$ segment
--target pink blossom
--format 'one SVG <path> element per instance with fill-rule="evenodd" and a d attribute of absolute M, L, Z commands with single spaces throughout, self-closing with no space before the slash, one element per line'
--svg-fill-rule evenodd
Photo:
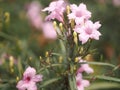
<path fill-rule="evenodd" d="M 85 72 L 89 74 L 89 73 L 93 73 L 94 71 L 86 62 L 85 60 L 82 60 L 81 57 L 79 62 L 84 64 L 81 64 L 80 68 L 77 70 L 77 73 L 81 73 L 85 71 Z"/>
<path fill-rule="evenodd" d="M 90 84 L 88 80 L 83 80 L 82 78 L 82 74 L 80 72 L 78 75 L 77 73 L 76 80 L 77 89 L 80 90 L 84 90 L 84 87 L 88 87 Z"/>
<path fill-rule="evenodd" d="M 50 3 L 49 7 L 47 7 L 44 9 L 42 10 L 44 11 L 48 11 L 48 13 L 50 13 L 46 18 L 46 20 L 52 20 L 50 19 L 54 20 L 52 19 L 57 19 L 58 21 L 63 22 L 63 13 L 65 10 L 65 5 L 66 7 L 64 0 L 57 0 L 59 1 L 54 1 Z"/>
<path fill-rule="evenodd" d="M 79 33 L 79 40 L 82 41 L 82 45 L 83 44 L 87 42 L 89 38 L 92 39 L 99 40 L 99 36 L 102 34 L 97 30 L 100 28 L 101 24 L 99 22 L 95 22 L 93 25 L 93 22 L 89 20 L 90 21 L 86 21 L 83 26 L 76 26 L 74 30 Z"/>
<path fill-rule="evenodd" d="M 71 12 L 68 16 L 69 19 L 74 19 L 77 25 L 84 23 L 84 21 L 89 19 L 91 16 L 91 12 L 87 10 L 86 5 L 82 3 L 77 7 L 77 5 L 73 4 L 70 6 L 72 13 Z"/>
<path fill-rule="evenodd" d="M 57 34 L 55 29 L 54 28 L 52 23 L 50 22 L 46 22 L 45 24 L 44 22 L 42 29 L 43 27 L 43 33 L 46 38 L 51 39 L 56 39 L 57 38 Z"/>
<path fill-rule="evenodd" d="M 113 4 L 116 6 L 120 6 L 120 0 L 113 0 Z"/>
<path fill-rule="evenodd" d="M 30 90 L 37 90 L 37 88 L 36 83 L 40 81 L 42 81 L 42 75 L 36 75 L 36 70 L 34 68 L 30 67 L 28 67 L 25 71 L 23 75 L 23 79 L 18 82 L 16 88 L 17 86 L 18 90 L 27 90 L 25 89 Z"/>
<path fill-rule="evenodd" d="M 40 2 L 35 1 L 31 3 L 28 7 L 27 16 L 31 23 L 35 28 L 40 29 L 42 25 L 42 19 L 40 15 L 41 7 L 39 3 Z"/>

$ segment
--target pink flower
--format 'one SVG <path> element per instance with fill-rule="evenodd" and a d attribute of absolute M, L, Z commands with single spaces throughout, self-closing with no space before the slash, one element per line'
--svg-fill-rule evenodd
<path fill-rule="evenodd" d="M 82 74 L 80 72 L 78 75 L 77 73 L 76 80 L 77 89 L 80 90 L 84 90 L 84 87 L 88 87 L 90 84 L 88 80 L 83 80 L 82 78 Z"/>
<path fill-rule="evenodd" d="M 81 64 L 80 68 L 77 70 L 77 73 L 81 73 L 85 71 L 85 72 L 89 74 L 94 72 L 94 70 L 87 64 L 86 63 L 86 61 L 85 61 L 81 59 L 80 58 L 80 63 L 83 63 L 81 62 L 85 63 L 85 64 Z"/>
<path fill-rule="evenodd" d="M 28 7 L 27 16 L 31 23 L 35 28 L 40 29 L 42 25 L 42 19 L 40 15 L 41 7 L 39 3 L 40 2 L 35 1 L 31 3 Z"/>
<path fill-rule="evenodd" d="M 113 0 L 113 4 L 116 6 L 120 6 L 120 0 Z"/>
<path fill-rule="evenodd" d="M 101 27 L 101 24 L 99 22 L 95 22 L 94 25 L 92 21 L 86 21 L 83 26 L 76 26 L 74 30 L 78 33 L 79 33 L 79 40 L 82 41 L 82 45 L 83 44 L 87 42 L 89 38 L 92 39 L 99 40 L 99 36 L 102 34 L 97 30 Z"/>
<path fill-rule="evenodd" d="M 27 90 L 25 89 L 30 90 L 37 90 L 37 88 L 36 83 L 40 81 L 42 81 L 42 77 L 44 76 L 40 75 L 36 75 L 36 70 L 34 68 L 30 67 L 28 67 L 25 71 L 23 75 L 23 79 L 19 81 L 16 87 L 19 89 L 17 90 Z"/>
<path fill-rule="evenodd" d="M 50 22 L 46 22 L 45 24 L 44 22 L 42 29 L 43 27 L 43 33 L 46 38 L 51 39 L 56 39 L 57 38 L 57 34 L 55 29 L 54 28 L 52 23 Z"/>
<path fill-rule="evenodd" d="M 50 13 L 46 18 L 46 20 L 52 20 L 50 19 L 54 20 L 52 19 L 57 19 L 58 21 L 63 22 L 63 13 L 65 10 L 65 6 L 66 6 L 64 1 L 62 0 L 57 0 L 59 1 L 54 1 L 50 3 L 49 7 L 47 7 L 44 9 L 42 10 L 44 11 L 48 11 Z"/>
<path fill-rule="evenodd" d="M 84 23 L 84 21 L 89 19 L 91 16 L 91 12 L 87 10 L 86 5 L 82 3 L 77 7 L 78 6 L 74 4 L 70 6 L 72 13 L 71 12 L 68 16 L 69 19 L 74 19 L 77 25 Z"/>

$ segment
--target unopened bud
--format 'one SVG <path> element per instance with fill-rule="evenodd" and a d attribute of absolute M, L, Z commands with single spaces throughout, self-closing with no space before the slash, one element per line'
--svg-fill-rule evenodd
<path fill-rule="evenodd" d="M 47 57 L 49 56 L 49 52 L 47 51 L 45 54 L 46 58 Z"/>
<path fill-rule="evenodd" d="M 61 22 L 59 25 L 61 31 L 63 31 L 63 24 Z"/>
<path fill-rule="evenodd" d="M 70 14 L 70 6 L 67 5 L 66 9 L 67 7 L 67 14 Z"/>
<path fill-rule="evenodd" d="M 55 20 L 53 23 L 54 28 L 57 29 L 57 24 Z"/>
<path fill-rule="evenodd" d="M 61 55 L 59 58 L 59 63 L 62 63 L 63 59 L 63 57 Z"/>
<path fill-rule="evenodd" d="M 15 57 L 11 56 L 9 58 L 10 62 L 9 63 L 10 68 L 12 68 L 14 64 L 14 58 Z"/>
<path fill-rule="evenodd" d="M 17 75 L 16 79 L 17 83 L 19 81 L 19 77 Z"/>
<path fill-rule="evenodd" d="M 42 57 L 40 55 L 39 59 L 42 60 Z"/>
<path fill-rule="evenodd" d="M 50 59 L 48 57 L 46 61 L 49 65 L 50 63 Z"/>
<path fill-rule="evenodd" d="M 74 41 L 77 46 L 78 42 L 77 33 L 75 32 L 73 32 L 74 40 Z"/>
<path fill-rule="evenodd" d="M 10 13 L 9 12 L 5 12 L 4 16 L 5 16 L 6 19 L 5 20 L 6 23 L 9 23 L 10 19 Z"/>
<path fill-rule="evenodd" d="M 74 30 L 73 35 L 75 37 L 77 37 L 77 34 Z"/>
<path fill-rule="evenodd" d="M 74 28 L 75 24 L 73 19 L 71 19 L 71 27 Z"/>
<path fill-rule="evenodd" d="M 75 62 L 78 62 L 79 60 L 79 58 L 77 56 L 75 59 Z"/>
<path fill-rule="evenodd" d="M 77 68 L 75 64 L 74 66 L 74 70 L 77 70 Z"/>
<path fill-rule="evenodd" d="M 79 54 L 80 53 L 81 54 L 84 50 L 83 46 L 82 48 L 81 46 Z"/>
<path fill-rule="evenodd" d="M 77 46 L 78 43 L 78 38 L 76 37 L 74 37 L 74 41 Z"/>

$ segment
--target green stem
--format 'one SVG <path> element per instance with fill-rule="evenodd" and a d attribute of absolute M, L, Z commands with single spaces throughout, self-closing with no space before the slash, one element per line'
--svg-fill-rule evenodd
<path fill-rule="evenodd" d="M 4 38 L 12 41 L 16 41 L 17 39 L 10 36 L 2 32 L 0 32 L 0 36 Z"/>
<path fill-rule="evenodd" d="M 93 78 L 98 79 L 104 80 L 116 82 L 120 83 L 120 79 L 118 78 L 108 76 L 102 75 L 98 75 Z M 91 77 L 87 76 L 89 77 L 85 77 L 83 78 L 91 79 L 93 77 Z"/>
<path fill-rule="evenodd" d="M 88 64 L 97 65 L 108 66 L 113 68 L 117 67 L 115 65 L 107 63 L 97 62 L 87 62 Z"/>
<path fill-rule="evenodd" d="M 53 65 L 49 65 L 45 67 L 40 69 L 38 72 L 39 73 L 45 69 L 47 68 L 60 66 L 64 65 L 68 65 L 66 64 L 51 64 Z"/>

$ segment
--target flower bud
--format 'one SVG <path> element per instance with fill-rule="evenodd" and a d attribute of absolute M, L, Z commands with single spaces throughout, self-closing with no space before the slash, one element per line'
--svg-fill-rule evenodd
<path fill-rule="evenodd" d="M 79 58 L 77 56 L 75 59 L 75 62 L 78 62 L 79 60 Z"/>
<path fill-rule="evenodd" d="M 78 42 L 77 33 L 75 32 L 73 32 L 74 40 L 74 41 L 77 46 Z"/>
<path fill-rule="evenodd" d="M 67 8 L 67 14 L 70 14 L 70 6 L 68 4 L 66 8 Z"/>
<path fill-rule="evenodd" d="M 75 64 L 73 69 L 76 70 L 77 70 L 77 68 Z"/>
<path fill-rule="evenodd" d="M 71 24 L 71 27 L 74 28 L 75 24 L 74 20 L 72 19 L 70 20 Z"/>
<path fill-rule="evenodd" d="M 48 57 L 49 56 L 49 52 L 47 51 L 46 50 L 45 57 Z"/>
<path fill-rule="evenodd" d="M 5 15 L 6 20 L 5 18 L 5 23 L 9 23 L 10 19 L 10 13 L 9 12 L 5 12 L 4 17 Z"/>
<path fill-rule="evenodd" d="M 17 75 L 16 79 L 17 83 L 19 81 L 19 77 Z"/>
<path fill-rule="evenodd" d="M 11 56 L 9 58 L 10 62 L 9 63 L 10 68 L 12 68 L 14 64 L 14 58 L 15 57 Z"/>
<path fill-rule="evenodd" d="M 47 63 L 50 64 L 50 59 L 49 56 L 46 60 Z"/>
<path fill-rule="evenodd" d="M 77 34 L 74 30 L 73 35 L 75 37 L 77 37 Z"/>
<path fill-rule="evenodd" d="M 63 24 L 61 22 L 59 25 L 61 31 L 63 31 Z"/>
<path fill-rule="evenodd" d="M 80 53 L 81 55 L 84 50 L 83 46 L 82 48 L 81 46 L 79 54 Z"/>
<path fill-rule="evenodd" d="M 57 29 L 57 24 L 55 20 L 53 23 L 54 28 Z"/>
<path fill-rule="evenodd" d="M 42 60 L 42 57 L 40 55 L 39 59 Z"/>
<path fill-rule="evenodd" d="M 59 58 L 59 63 L 62 63 L 63 59 L 63 57 L 61 55 Z"/>

